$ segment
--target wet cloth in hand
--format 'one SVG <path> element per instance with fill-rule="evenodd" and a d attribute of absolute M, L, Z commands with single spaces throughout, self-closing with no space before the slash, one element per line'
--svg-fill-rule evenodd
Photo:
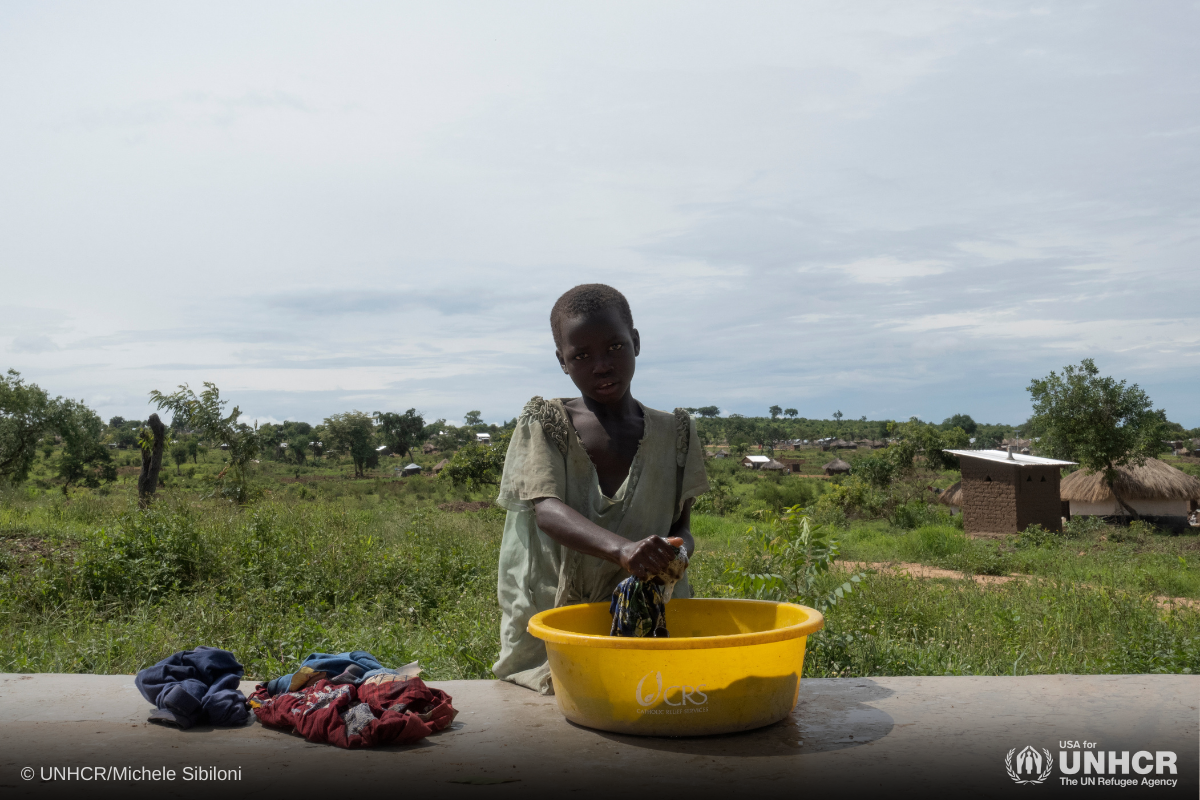
<path fill-rule="evenodd" d="M 430 688 L 419 678 L 402 679 L 390 674 L 378 673 L 357 685 L 349 683 L 336 684 L 323 678 L 298 690 L 272 696 L 266 684 L 260 684 L 250 698 L 256 716 L 263 725 L 293 731 L 313 743 L 327 743 L 349 749 L 391 744 L 410 744 L 449 726 L 458 712 L 452 707 L 452 698 L 443 691 Z"/>
<path fill-rule="evenodd" d="M 178 652 L 152 666 L 142 670 L 136 675 L 135 685 L 144 697 L 156 706 L 156 711 L 148 718 L 152 721 L 173 724 L 185 729 L 199 723 L 207 722 L 217 726 L 234 726 L 244 724 L 249 715 L 246 698 L 239 689 L 240 680 L 244 673 L 244 668 L 229 651 L 201 645 L 194 650 Z"/>
<path fill-rule="evenodd" d="M 336 654 L 314 653 L 306 657 L 297 671 L 274 679 L 266 685 L 271 696 L 290 691 L 296 691 L 321 679 L 327 679 L 336 684 L 358 685 L 368 678 L 383 674 L 407 678 L 418 676 L 421 670 L 416 661 L 397 669 L 385 668 L 371 653 L 364 651 L 350 651 Z"/>
<path fill-rule="evenodd" d="M 610 603 L 610 611 L 613 619 L 610 635 L 615 636 L 665 638 L 669 636 L 665 618 L 665 607 L 671 598 L 675 585 L 683 576 L 688 564 L 687 552 L 682 548 L 675 548 L 676 557 L 656 579 L 641 581 L 632 576 L 624 580 L 614 590 Z"/>

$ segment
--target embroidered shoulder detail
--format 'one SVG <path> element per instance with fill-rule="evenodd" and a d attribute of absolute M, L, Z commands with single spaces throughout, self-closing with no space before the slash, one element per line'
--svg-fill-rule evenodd
<path fill-rule="evenodd" d="M 674 412 L 676 424 L 676 450 L 677 466 L 684 467 L 687 461 L 690 442 L 691 418 L 688 412 L 682 408 L 676 408 Z"/>
<path fill-rule="evenodd" d="M 569 424 L 561 408 L 539 396 L 534 396 L 522 409 L 521 418 L 528 420 L 534 420 L 540 423 L 544 431 L 556 444 L 561 452 L 565 455 L 568 447 Z"/>

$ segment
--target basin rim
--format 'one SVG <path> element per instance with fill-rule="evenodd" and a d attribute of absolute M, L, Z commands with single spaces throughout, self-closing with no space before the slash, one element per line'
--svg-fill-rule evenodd
<path fill-rule="evenodd" d="M 806 636 L 824 628 L 824 618 L 822 613 L 810 607 L 792 603 L 746 599 L 692 598 L 676 602 L 712 602 L 742 604 L 767 604 L 775 606 L 789 606 L 803 611 L 809 616 L 805 621 L 784 627 L 748 633 L 702 637 L 651 638 L 645 637 L 623 637 L 574 633 L 547 625 L 543 620 L 569 606 L 539 612 L 529 621 L 528 630 L 533 636 L 549 643 L 596 648 L 641 650 L 687 650 L 741 647 L 779 642 Z M 607 607 L 609 603 L 591 603 L 586 605 Z"/>

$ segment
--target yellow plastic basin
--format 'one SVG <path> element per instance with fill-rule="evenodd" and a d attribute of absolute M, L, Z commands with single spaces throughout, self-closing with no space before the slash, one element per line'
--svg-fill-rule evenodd
<path fill-rule="evenodd" d="M 608 603 L 572 605 L 544 611 L 531 618 L 528 631 L 545 642 L 558 706 L 567 719 L 583 726 L 620 733 L 660 736 L 688 736 L 736 732 L 764 726 L 785 718 L 795 707 L 808 635 L 824 627 L 823 615 L 814 609 L 794 604 L 752 600 L 675 599 L 666 606 L 670 639 L 609 637 L 611 623 Z"/>

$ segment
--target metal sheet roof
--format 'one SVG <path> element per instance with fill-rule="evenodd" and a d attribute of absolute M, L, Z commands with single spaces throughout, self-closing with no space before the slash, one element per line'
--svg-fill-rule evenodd
<path fill-rule="evenodd" d="M 945 452 L 964 457 L 977 458 L 985 460 L 1015 464 L 1021 466 L 1063 466 L 1074 465 L 1078 462 L 1065 461 L 1015 453 L 1010 454 L 1005 451 L 997 450 L 946 450 Z"/>

